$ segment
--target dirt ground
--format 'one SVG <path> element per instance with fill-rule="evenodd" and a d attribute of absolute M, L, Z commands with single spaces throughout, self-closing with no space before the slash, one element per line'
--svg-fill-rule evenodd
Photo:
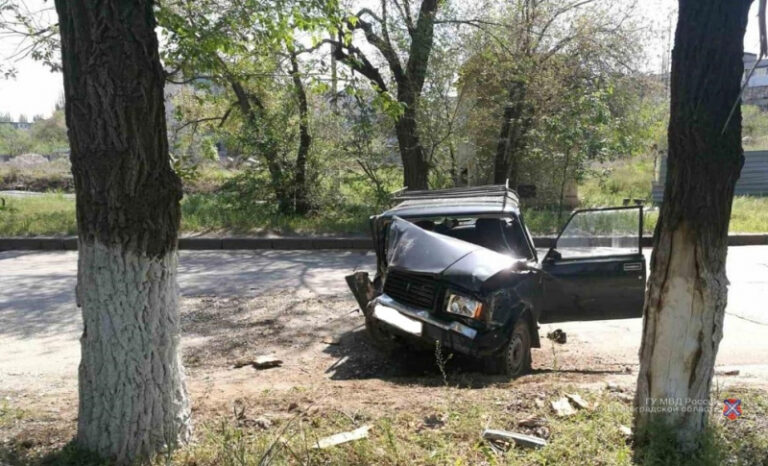
<path fill-rule="evenodd" d="M 532 374 L 513 381 L 480 373 L 476 361 L 467 357 L 442 355 L 444 374 L 433 351 L 385 355 L 371 346 L 366 337 L 362 316 L 350 294 L 318 295 L 308 290 L 285 289 L 248 297 L 201 296 L 182 299 L 183 357 L 196 422 L 220 418 L 259 423 L 285 420 L 298 411 L 337 412 L 354 419 L 361 412 L 374 417 L 409 411 L 428 420 L 450 391 L 435 389 L 447 386 L 465 400 L 493 400 L 507 409 L 524 411 L 532 403 L 565 386 L 586 390 L 601 390 L 609 383 L 618 387 L 616 395 L 630 401 L 637 368 L 625 354 L 590 350 L 580 336 L 571 334 L 566 345 L 555 344 L 543 337 L 549 328 L 542 328 L 542 348 L 533 351 L 534 370 Z M 0 427 L 0 445 L 24 438 L 30 448 L 55 449 L 67 443 L 75 434 L 77 398 L 74 374 L 66 384 L 43 378 L 26 388 L 0 389 L 0 410 L 5 405 L 25 413 L 24 421 Z M 283 362 L 280 367 L 258 370 L 250 366 L 235 368 L 237 362 L 252 360 L 261 355 L 273 355 Z"/>

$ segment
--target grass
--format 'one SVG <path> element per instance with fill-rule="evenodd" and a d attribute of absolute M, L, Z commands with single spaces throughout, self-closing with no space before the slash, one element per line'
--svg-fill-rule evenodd
<path fill-rule="evenodd" d="M 265 233 L 294 234 L 359 234 L 368 232 L 368 217 L 371 213 L 371 207 L 362 205 L 346 205 L 305 216 L 277 214 L 270 205 L 261 202 L 231 204 L 227 196 L 219 194 L 193 194 L 185 197 L 182 203 L 182 231 L 187 233 L 228 232 L 239 234 L 261 234 Z"/>
<path fill-rule="evenodd" d="M 39 196 L 20 198 L 7 198 L 4 207 L 0 204 L 0 236 L 62 235 L 72 235 L 77 233 L 75 214 L 75 201 L 60 194 L 48 194 Z"/>
<path fill-rule="evenodd" d="M 222 233 L 245 234 L 323 234 L 364 235 L 368 233 L 368 216 L 376 211 L 373 207 L 362 205 L 347 205 L 305 216 L 289 216 L 277 214 L 268 205 L 255 203 L 246 209 L 231 209 L 224 198 L 217 194 L 193 194 L 185 196 L 182 202 L 182 232 L 186 234 L 217 234 Z M 49 194 L 32 198 L 7 198 L 5 207 L 0 209 L 0 236 L 71 235 L 76 234 L 75 210 L 74 201 L 59 194 Z M 734 199 L 730 229 L 731 233 L 755 233 L 768 232 L 768 198 L 738 197 Z M 569 214 L 565 211 L 559 220 L 556 211 L 540 209 L 524 209 L 525 221 L 533 235 L 549 235 L 557 233 Z M 646 210 L 644 224 L 645 234 L 651 235 L 655 226 L 658 210 Z"/>
<path fill-rule="evenodd" d="M 208 168 L 201 170 L 191 194 L 185 195 L 182 204 L 182 232 L 186 234 L 229 234 L 258 235 L 272 233 L 286 235 L 335 234 L 368 234 L 368 217 L 382 209 L 369 205 L 376 196 L 369 182 L 359 177 L 346 176 L 337 180 L 337 186 L 326 188 L 336 196 L 322 201 L 325 207 L 307 216 L 277 214 L 271 206 L 262 202 L 248 202 L 231 194 L 212 192 L 234 176 L 231 171 Z M 642 199 L 650 206 L 650 187 L 653 176 L 654 163 L 652 158 L 637 157 L 627 161 L 611 162 L 593 167 L 592 172 L 578 188 L 582 207 L 621 206 L 625 199 Z M 6 209 L 0 209 L 0 236 L 63 235 L 75 234 L 74 201 L 54 193 L 36 198 L 8 199 Z M 730 229 L 731 233 L 753 233 L 768 232 L 768 198 L 738 197 L 734 199 Z M 570 213 L 540 208 L 524 208 L 525 221 L 533 235 L 556 235 Z M 644 221 L 645 234 L 652 235 L 657 219 L 659 210 L 652 208 L 646 210 Z M 386 181 L 391 182 L 397 178 L 391 175 Z"/>
<path fill-rule="evenodd" d="M 472 401 L 462 399 L 466 389 L 451 387 L 435 387 L 435 402 L 426 407 L 431 414 L 409 410 L 380 414 L 364 411 L 345 413 L 335 410 L 310 414 L 300 412 L 276 422 L 267 429 L 240 426 L 230 415 L 197 420 L 195 442 L 155 460 L 155 465 L 202 466 L 235 466 L 255 464 L 365 464 L 388 465 L 416 464 L 421 465 L 521 464 L 560 465 L 715 465 L 726 464 L 759 465 L 768 463 L 768 397 L 765 393 L 743 389 L 716 397 L 713 401 L 717 407 L 726 396 L 741 398 L 745 413 L 737 421 L 729 421 L 717 412 L 712 414 L 710 424 L 693 453 L 678 451 L 667 429 L 655 429 L 650 443 L 642 447 L 635 447 L 620 430 L 621 425 L 631 426 L 632 410 L 628 403 L 605 391 L 582 392 L 582 396 L 598 407 L 564 418 L 554 417 L 546 403 L 540 408 L 517 410 L 507 408 L 519 401 L 532 406 L 531 400 L 517 400 L 493 390 Z M 539 450 L 520 447 L 495 448 L 479 437 L 484 428 L 490 428 L 524 432 L 517 422 L 531 413 L 544 417 L 549 434 L 548 444 Z M 35 455 L 27 455 L 24 449 L 0 447 L 0 458 L 13 464 L 106 465 L 70 444 L 58 451 L 33 450 Z M 357 429 L 363 425 L 372 425 L 368 438 L 321 450 L 311 448 L 320 437 Z M 543 396 L 553 398 L 579 390 L 570 386 L 562 386 Z"/>

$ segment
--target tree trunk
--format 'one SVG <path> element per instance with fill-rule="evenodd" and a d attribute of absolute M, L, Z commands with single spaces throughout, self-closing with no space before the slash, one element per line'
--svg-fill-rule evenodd
<path fill-rule="evenodd" d="M 61 38 L 67 124 L 76 194 L 79 254 L 77 296 L 83 314 L 82 357 L 79 372 L 79 407 L 77 441 L 84 447 L 124 464 L 146 459 L 187 439 L 190 432 L 190 413 L 179 352 L 180 329 L 176 283 L 177 241 L 180 216 L 181 182 L 170 166 L 163 99 L 164 74 L 159 61 L 152 1 L 111 0 L 95 3 L 78 0 L 56 0 Z"/>
<path fill-rule="evenodd" d="M 290 56 L 292 69 L 292 78 L 298 103 L 299 115 L 299 144 L 295 166 L 294 181 L 294 192 L 295 212 L 299 214 L 304 214 L 308 212 L 310 208 L 310 203 L 308 197 L 308 189 L 306 177 L 306 168 L 307 160 L 312 140 L 309 130 L 309 112 L 307 96 L 305 90 L 300 74 L 296 55 L 293 52 Z"/>
<path fill-rule="evenodd" d="M 525 147 L 525 138 L 530 128 L 532 121 L 531 113 L 526 102 L 526 84 L 520 80 L 516 80 L 510 86 L 508 94 L 508 101 L 505 105 L 494 164 L 494 184 L 504 184 L 508 179 L 510 187 L 516 188 L 519 183 L 519 170 L 520 160 Z"/>
<path fill-rule="evenodd" d="M 722 335 L 728 283 L 725 273 L 728 228 L 734 187 L 743 163 L 741 140 L 741 115 L 738 105 L 729 121 L 729 112 L 738 98 L 743 70 L 743 39 L 751 0 L 680 0 L 679 15 L 672 59 L 668 170 L 664 199 L 655 233 L 650 278 L 647 290 L 638 382 L 635 404 L 638 409 L 635 419 L 637 438 L 641 443 L 652 439 L 655 424 L 660 423 L 673 428 L 681 447 L 691 450 L 707 421 L 709 410 L 701 409 L 701 403 L 708 402 L 715 359 Z M 658 412 L 659 408 L 671 406 L 673 412 Z"/>
<path fill-rule="evenodd" d="M 406 108 L 405 112 L 398 120 L 395 125 L 396 133 L 404 171 L 404 186 L 411 190 L 415 190 L 428 189 L 428 173 L 429 167 L 426 161 L 423 149 L 420 143 L 414 111 Z"/>
<path fill-rule="evenodd" d="M 246 129 L 242 135 L 248 148 L 255 149 L 265 159 L 270 178 L 271 187 L 278 204 L 278 210 L 283 213 L 291 213 L 293 209 L 292 197 L 287 190 L 282 166 L 277 156 L 277 143 L 268 122 L 265 121 L 263 105 L 255 96 L 249 95 L 241 83 L 235 77 L 230 77 L 229 81 L 246 124 Z M 256 105 L 252 105 L 252 99 Z"/>

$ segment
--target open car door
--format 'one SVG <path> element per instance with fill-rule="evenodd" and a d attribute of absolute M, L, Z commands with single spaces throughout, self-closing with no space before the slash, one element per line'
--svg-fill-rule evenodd
<path fill-rule="evenodd" d="M 614 208 L 577 210 L 573 213 L 558 237 L 555 244 L 542 260 L 542 269 L 545 273 L 544 286 L 544 308 L 540 318 L 540 322 L 553 322 L 633 318 L 642 316 L 646 278 L 646 266 L 641 243 L 643 220 L 643 206 Z"/>

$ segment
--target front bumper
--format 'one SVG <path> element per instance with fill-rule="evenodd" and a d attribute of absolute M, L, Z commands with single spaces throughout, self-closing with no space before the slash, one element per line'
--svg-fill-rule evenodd
<path fill-rule="evenodd" d="M 368 306 L 369 316 L 381 327 L 390 333 L 431 345 L 439 341 L 442 347 L 448 348 L 472 356 L 486 356 L 499 351 L 506 342 L 507 338 L 503 329 L 476 329 L 456 321 L 443 320 L 432 315 L 429 311 L 412 307 L 396 301 L 386 294 L 382 294 L 371 301 Z"/>

